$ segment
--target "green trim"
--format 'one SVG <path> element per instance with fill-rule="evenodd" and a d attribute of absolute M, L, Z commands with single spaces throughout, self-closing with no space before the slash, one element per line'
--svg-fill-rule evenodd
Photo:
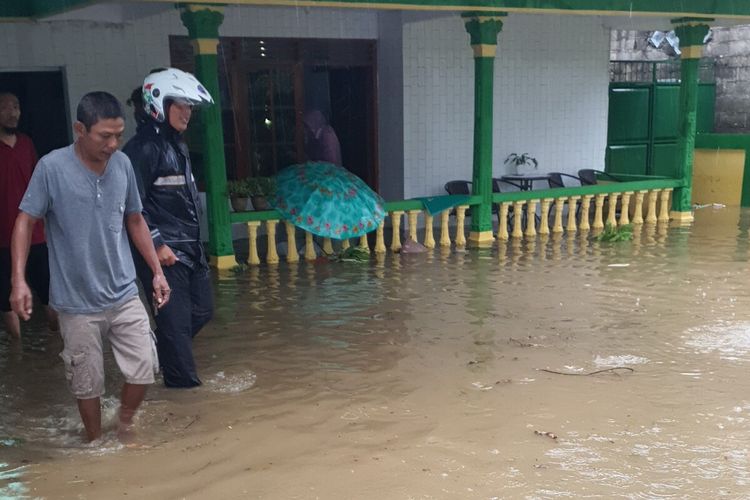
<path fill-rule="evenodd" d="M 254 221 L 281 220 L 283 219 L 282 215 L 275 210 L 269 210 L 265 211 L 258 211 L 236 212 L 229 214 L 230 221 L 232 224 L 249 222 Z"/>
<path fill-rule="evenodd" d="M 221 4 L 240 5 L 312 5 L 373 8 L 436 9 L 464 11 L 474 9 L 479 9 L 489 11 L 544 12 L 631 16 L 641 14 L 679 18 L 705 18 L 723 17 L 739 19 L 750 18 L 750 2 L 742 0 L 540 0 L 311 0 L 300 2 L 293 0 L 284 1 L 254 0 L 196 0 L 193 4 L 217 5 Z M 3 0 L 0 9 L 0 17 L 43 17 L 78 8 L 91 3 L 109 3 L 103 0 Z M 172 3 L 174 0 L 154 0 L 163 3 Z M 138 3 L 139 0 L 129 0 L 129 3 Z"/>
<path fill-rule="evenodd" d="M 209 241 L 208 250 L 209 256 L 228 256 L 234 254 L 227 196 L 227 182 L 224 149 L 223 129 L 221 119 L 221 107 L 218 74 L 218 63 L 216 54 L 195 54 L 195 75 L 208 91 L 214 99 L 214 104 L 201 110 L 203 143 L 203 153 L 205 172 Z M 218 28 L 223 19 L 223 14 L 210 10 L 190 11 L 184 8 L 181 13 L 181 18 L 188 31 L 190 39 L 218 37 Z"/>
<path fill-rule="evenodd" d="M 743 150 L 746 152 L 744 170 L 741 199 L 741 206 L 746 207 L 750 206 L 750 135 L 738 134 L 697 134 L 695 142 L 695 148 L 700 149 L 716 150 L 727 149 Z"/>

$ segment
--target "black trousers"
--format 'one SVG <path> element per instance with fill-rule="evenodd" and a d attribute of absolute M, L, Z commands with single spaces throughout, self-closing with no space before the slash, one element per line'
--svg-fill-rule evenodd
<path fill-rule="evenodd" d="M 199 265 L 193 268 L 178 262 L 171 266 L 164 266 L 163 271 L 171 290 L 169 302 L 155 313 L 157 349 L 165 385 L 169 387 L 193 387 L 201 384 L 196 368 L 192 348 L 192 341 L 195 336 L 211 319 L 213 312 L 213 300 L 209 269 Z M 135 264 L 148 300 L 153 302 L 152 274 L 142 261 Z"/>

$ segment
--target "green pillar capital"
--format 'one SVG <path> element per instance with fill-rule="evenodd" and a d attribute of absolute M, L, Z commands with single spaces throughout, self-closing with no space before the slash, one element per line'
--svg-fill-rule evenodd
<path fill-rule="evenodd" d="M 470 36 L 470 42 L 475 51 L 475 57 L 494 57 L 494 48 L 497 44 L 497 37 L 503 26 L 502 18 L 508 15 L 502 12 L 465 12 L 461 16 L 465 21 L 465 28 Z M 491 54 L 487 54 L 488 51 L 477 51 L 477 47 L 493 47 Z"/>
<path fill-rule="evenodd" d="M 675 34 L 679 37 L 680 43 L 681 59 L 700 59 L 702 55 L 702 49 L 704 44 L 704 40 L 710 29 L 706 19 L 682 18 L 671 20 L 675 28 Z"/>
<path fill-rule="evenodd" d="M 219 27 L 222 23 L 224 18 L 223 10 L 223 6 L 218 6 L 198 4 L 177 4 L 181 11 L 181 19 L 188 32 L 191 39 L 218 39 L 219 35 Z"/>

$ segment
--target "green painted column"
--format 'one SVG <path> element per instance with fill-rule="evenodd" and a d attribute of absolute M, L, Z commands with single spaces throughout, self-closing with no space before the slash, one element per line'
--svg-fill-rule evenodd
<path fill-rule="evenodd" d="M 492 222 L 492 170 L 493 124 L 494 62 L 497 44 L 497 37 L 503 26 L 501 18 L 508 14 L 497 12 L 483 13 L 468 12 L 461 15 L 465 20 L 465 27 L 470 36 L 470 42 L 474 52 L 475 66 L 474 133 L 473 168 L 472 184 L 473 195 L 481 195 L 482 203 L 472 209 L 472 218 L 469 241 L 472 246 L 484 246 L 492 244 L 494 240 Z"/>
<path fill-rule="evenodd" d="M 703 41 L 709 29 L 706 19 L 681 18 L 671 21 L 675 26 L 675 31 L 680 40 L 681 62 L 681 82 L 680 86 L 677 147 L 677 175 L 684 180 L 685 186 L 677 189 L 673 192 L 671 219 L 689 224 L 693 220 L 691 201 L 692 189 L 693 163 L 696 131 L 699 72 L 699 65 L 703 47 Z"/>
<path fill-rule="evenodd" d="M 208 251 L 211 265 L 219 269 L 227 269 L 236 265 L 234 254 L 227 196 L 227 184 L 223 133 L 218 75 L 217 52 L 219 34 L 218 29 L 223 20 L 223 7 L 192 4 L 181 4 L 181 20 L 186 27 L 193 46 L 195 57 L 195 75 L 213 97 L 215 104 L 201 109 L 203 145 L 203 156 L 205 172 L 209 241 Z"/>

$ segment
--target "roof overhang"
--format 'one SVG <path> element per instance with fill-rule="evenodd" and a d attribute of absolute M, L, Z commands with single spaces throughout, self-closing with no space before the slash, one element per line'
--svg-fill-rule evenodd
<path fill-rule="evenodd" d="M 483 12 L 500 11 L 512 13 L 547 14 L 569 14 L 607 16 L 678 18 L 684 17 L 714 19 L 718 22 L 750 22 L 750 0 L 195 0 L 184 3 L 213 5 L 238 5 L 386 9 L 445 11 L 479 11 Z M 175 4 L 174 0 L 120 0 L 116 2 L 101 0 L 3 0 L 0 4 L 0 19 L 42 19 L 94 5 Z"/>

